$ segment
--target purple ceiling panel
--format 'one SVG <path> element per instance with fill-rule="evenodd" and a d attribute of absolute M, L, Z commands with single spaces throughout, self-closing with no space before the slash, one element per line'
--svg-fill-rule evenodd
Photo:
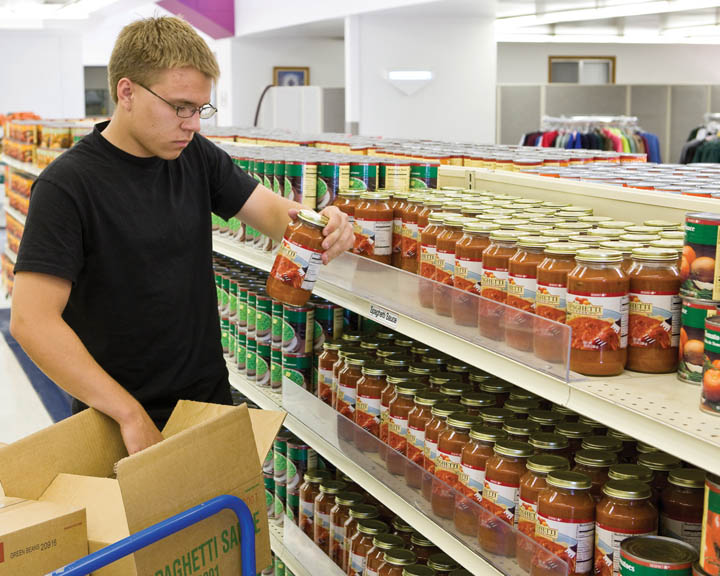
<path fill-rule="evenodd" d="M 198 29 L 215 39 L 220 39 L 235 36 L 235 21 L 234 6 L 235 0 L 161 0 L 156 3 L 164 9 L 181 16 Z"/>

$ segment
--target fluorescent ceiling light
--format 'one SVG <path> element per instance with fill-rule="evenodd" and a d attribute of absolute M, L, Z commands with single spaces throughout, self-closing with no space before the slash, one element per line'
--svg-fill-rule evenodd
<path fill-rule="evenodd" d="M 387 73 L 388 80 L 399 81 L 425 81 L 432 80 L 434 74 L 430 71 L 424 70 L 392 70 Z"/>
<path fill-rule="evenodd" d="M 496 42 L 513 43 L 580 43 L 609 44 L 720 44 L 720 35 L 692 36 L 677 36 L 640 34 L 636 35 L 590 35 L 584 34 L 580 35 L 568 34 L 559 35 L 543 34 L 500 34 L 496 36 Z"/>
<path fill-rule="evenodd" d="M 669 28 L 662 31 L 663 36 L 675 38 L 681 37 L 694 38 L 699 37 L 716 36 L 720 35 L 720 25 L 713 24 L 711 25 L 702 25 L 685 27 Z"/>
<path fill-rule="evenodd" d="M 501 18 L 496 19 L 495 25 L 498 30 L 507 30 L 518 28 L 568 22 L 616 18 L 674 12 L 698 10 L 720 6 L 720 0 L 651 0 L 649 1 L 610 6 L 567 10 Z"/>

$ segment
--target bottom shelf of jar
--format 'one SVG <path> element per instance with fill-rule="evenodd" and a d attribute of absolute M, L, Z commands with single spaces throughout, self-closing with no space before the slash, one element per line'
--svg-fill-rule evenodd
<path fill-rule="evenodd" d="M 454 548 L 465 548 L 475 554 L 477 563 L 485 561 L 504 574 L 521 576 L 528 573 L 531 565 L 536 565 L 532 572 L 549 576 L 567 575 L 568 566 L 564 560 L 550 552 L 533 539 L 496 516 L 500 501 L 482 506 L 467 493 L 460 492 L 461 486 L 454 487 L 426 471 L 420 466 L 345 417 L 296 384 L 283 382 L 283 407 L 290 416 L 304 424 L 365 471 L 367 475 L 382 483 L 395 494 L 396 498 L 405 502 L 429 519 L 445 537 L 450 536 L 455 542 Z M 453 555 L 453 550 L 441 545 L 446 553 Z M 435 541 L 434 534 L 425 533 L 425 536 Z M 480 544 L 479 533 L 484 543 Z M 452 481 L 452 474 L 447 477 Z"/>
<path fill-rule="evenodd" d="M 282 525 L 270 521 L 270 528 L 271 548 L 275 554 L 295 576 L 311 576 L 319 573 L 325 576 L 343 576 L 343 571 L 296 525 L 285 516 Z"/>

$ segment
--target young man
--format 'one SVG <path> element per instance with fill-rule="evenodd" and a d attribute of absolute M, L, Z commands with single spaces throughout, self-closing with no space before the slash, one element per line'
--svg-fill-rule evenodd
<path fill-rule="evenodd" d="M 236 216 L 267 235 L 279 239 L 300 205 L 279 197 L 235 166 L 227 154 L 198 134 L 201 118 L 211 117 L 216 109 L 209 103 L 212 84 L 219 74 L 218 64 L 206 44 L 188 24 L 177 18 L 163 17 L 133 22 L 120 32 L 109 63 L 109 79 L 116 110 L 110 122 L 96 125 L 94 131 L 53 163 L 38 178 L 33 187 L 27 223 L 18 255 L 10 331 L 28 354 L 47 375 L 76 399 L 73 409 L 90 405 L 117 421 L 130 455 L 161 440 L 160 431 L 178 399 L 230 404 L 228 377 L 221 349 L 212 263 L 211 211 L 227 219 Z M 330 220 L 324 231 L 324 263 L 352 246 L 352 231 L 345 215 L 332 206 L 322 211 Z"/>

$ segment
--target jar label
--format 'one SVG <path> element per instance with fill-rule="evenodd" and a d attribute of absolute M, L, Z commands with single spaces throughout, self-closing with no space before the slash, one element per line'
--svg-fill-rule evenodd
<path fill-rule="evenodd" d="M 476 501 L 481 502 L 482 500 L 482 494 L 485 477 L 485 469 L 462 463 L 459 475 L 459 480 L 461 485 L 461 489 L 464 494 L 469 497 L 473 497 Z"/>
<path fill-rule="evenodd" d="M 420 276 L 433 279 L 435 277 L 436 263 L 436 259 L 437 255 L 435 246 L 426 244 L 422 244 L 420 250 Z"/>
<path fill-rule="evenodd" d="M 318 371 L 318 382 L 319 386 L 332 390 L 334 381 L 333 376 L 333 369 L 324 369 L 320 368 Z"/>
<path fill-rule="evenodd" d="M 542 545 L 568 563 L 568 573 L 589 573 L 592 569 L 594 533 L 594 522 L 586 520 L 573 520 L 554 518 L 537 512 L 537 518 L 535 526 L 535 539 Z"/>
<path fill-rule="evenodd" d="M 420 466 L 423 466 L 424 451 L 425 433 L 424 427 L 422 429 L 412 426 L 408 426 L 406 454 L 408 458 Z"/>
<path fill-rule="evenodd" d="M 400 254 L 402 251 L 402 243 L 403 239 L 402 230 L 402 222 L 401 218 L 394 218 L 393 222 L 392 239 L 392 252 L 395 254 Z"/>
<path fill-rule="evenodd" d="M 628 309 L 629 299 L 627 294 L 617 293 L 602 294 L 584 293 L 573 293 L 568 290 L 567 299 L 567 324 L 572 327 L 572 348 L 580 350 L 615 350 L 627 348 L 628 324 Z"/>
<path fill-rule="evenodd" d="M 620 560 L 620 545 L 626 539 L 633 536 L 655 535 L 657 531 L 648 532 L 636 531 L 627 531 L 619 532 L 596 522 L 595 529 L 595 550 L 594 555 L 595 559 L 596 573 L 604 574 L 612 570 L 613 576 L 619 576 L 620 572 L 619 566 Z"/>
<path fill-rule="evenodd" d="M 629 293 L 629 347 L 657 347 L 664 349 L 678 346 L 680 330 L 681 300 L 677 294 L 670 292 L 638 291 Z"/>
<path fill-rule="evenodd" d="M 426 439 L 424 447 L 425 469 L 429 471 L 434 473 L 435 467 L 435 461 L 437 457 L 437 451 L 438 443 L 435 441 L 431 441 Z"/>
<path fill-rule="evenodd" d="M 458 476 L 459 474 L 461 462 L 461 453 L 453 453 L 438 449 L 438 455 L 435 462 L 435 476 L 453 488 L 457 487 L 459 480 Z"/>
<path fill-rule="evenodd" d="M 354 224 L 355 240 L 354 253 L 370 256 L 375 255 L 382 256 L 391 255 L 392 247 L 392 220 L 373 220 L 362 218 L 356 218 Z"/>
<path fill-rule="evenodd" d="M 368 568 L 366 567 L 364 572 L 364 576 L 379 576 L 379 572 Z"/>
<path fill-rule="evenodd" d="M 346 533 L 346 529 L 344 525 L 340 525 L 332 524 L 332 535 L 333 541 L 337 543 L 342 549 L 344 546 Z"/>
<path fill-rule="evenodd" d="M 536 313 L 540 316 L 553 320 L 564 323 L 566 319 L 566 301 L 567 289 L 565 285 L 553 284 L 542 284 L 538 282 L 536 292 L 535 303 Z"/>
<path fill-rule="evenodd" d="M 510 274 L 508 280 L 508 305 L 528 311 L 532 310 L 534 306 L 537 288 L 536 278 L 524 275 Z"/>
<path fill-rule="evenodd" d="M 371 397 L 360 394 L 357 398 L 355 414 L 355 420 L 356 424 L 376 436 L 379 436 L 380 414 L 380 405 L 381 401 L 380 397 Z"/>
<path fill-rule="evenodd" d="M 481 294 L 485 297 L 492 299 L 496 299 L 491 295 L 498 292 L 503 293 L 507 293 L 507 284 L 509 275 L 507 269 L 497 268 L 483 265 L 483 269 L 481 283 Z"/>
<path fill-rule="evenodd" d="M 291 241 L 286 237 L 284 237 L 270 274 L 275 279 L 299 289 L 311 291 L 315 284 L 319 268 L 322 264 L 322 251 L 314 250 Z M 248 324 L 250 324 L 250 310 L 248 310 Z"/>
<path fill-rule="evenodd" d="M 661 524 L 661 534 L 688 543 L 698 551 L 700 547 L 702 526 L 702 522 L 695 523 L 691 522 L 687 522 L 670 518 L 667 514 L 663 513 L 660 518 Z"/>
<path fill-rule="evenodd" d="M 352 419 L 355 410 L 356 398 L 356 387 L 350 387 L 342 384 L 338 384 L 337 399 L 337 411 L 346 416 Z"/>
<path fill-rule="evenodd" d="M 366 556 L 364 556 L 351 552 L 350 557 L 348 576 L 362 576 L 365 568 L 366 560 Z"/>
<path fill-rule="evenodd" d="M 314 502 L 307 502 L 301 500 L 300 505 L 300 514 L 301 520 L 303 517 L 310 520 L 311 522 L 314 521 Z"/>
<path fill-rule="evenodd" d="M 537 503 L 533 503 L 524 499 L 520 496 L 518 500 L 517 517 L 517 526 L 519 531 L 531 538 L 535 538 L 535 529 L 537 509 Z"/>
<path fill-rule="evenodd" d="M 330 531 L 331 522 L 331 518 L 329 514 L 318 512 L 314 518 L 316 527 L 322 529 Z"/>
<path fill-rule="evenodd" d="M 419 232 L 417 223 L 407 222 L 403 222 L 401 230 L 402 238 L 402 257 L 412 259 L 417 258 Z"/>
<path fill-rule="evenodd" d="M 481 505 L 495 515 L 501 518 L 510 525 L 514 525 L 516 521 L 516 516 L 515 512 L 518 501 L 518 497 L 519 485 L 506 484 L 491 480 L 486 477 L 484 481 Z"/>
<path fill-rule="evenodd" d="M 454 276 L 454 284 L 457 288 L 477 294 L 480 294 L 483 271 L 482 259 L 474 259 L 463 257 L 456 257 Z"/>
<path fill-rule="evenodd" d="M 436 270 L 434 279 L 438 282 L 451 285 L 455 268 L 455 256 L 454 251 L 452 252 L 437 250 L 436 253 Z"/>
<path fill-rule="evenodd" d="M 390 415 L 388 421 L 388 445 L 392 448 L 404 454 L 406 449 L 407 441 L 406 442 L 408 417 L 407 416 L 403 417 L 394 416 Z"/>

